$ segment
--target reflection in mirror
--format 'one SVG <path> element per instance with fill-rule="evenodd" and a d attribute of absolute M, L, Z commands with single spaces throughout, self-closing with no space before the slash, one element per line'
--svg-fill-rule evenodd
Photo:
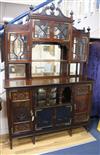
<path fill-rule="evenodd" d="M 10 64 L 9 67 L 9 78 L 14 78 L 21 77 L 25 77 L 25 65 L 23 64 Z"/>
<path fill-rule="evenodd" d="M 80 63 L 77 63 L 78 67 L 77 68 L 77 73 L 79 76 L 80 72 Z"/>
<path fill-rule="evenodd" d="M 70 75 L 76 75 L 76 63 L 71 63 L 70 66 Z"/>
<path fill-rule="evenodd" d="M 43 75 L 47 76 L 45 75 L 50 76 L 55 76 L 60 74 L 60 64 L 61 50 L 59 46 L 59 45 L 42 44 L 40 45 L 36 44 L 38 45 L 33 46 L 32 51 L 32 76 L 45 76 Z"/>
<path fill-rule="evenodd" d="M 80 63 L 71 63 L 70 66 L 70 75 L 72 75 L 79 76 L 80 72 Z"/>

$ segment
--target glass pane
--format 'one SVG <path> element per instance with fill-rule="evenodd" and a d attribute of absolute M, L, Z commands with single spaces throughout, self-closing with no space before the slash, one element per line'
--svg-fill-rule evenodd
<path fill-rule="evenodd" d="M 48 38 L 49 36 L 50 31 L 49 33 L 50 30 L 48 22 L 46 21 L 45 21 L 38 20 L 34 22 L 35 33 L 33 33 L 33 38 Z"/>
<path fill-rule="evenodd" d="M 74 40 L 73 49 L 73 59 L 75 60 L 86 61 L 86 52 L 87 48 L 86 50 L 87 44 L 87 38 L 76 38 L 75 36 Z"/>
<path fill-rule="evenodd" d="M 25 65 L 23 64 L 13 64 L 15 65 L 11 64 L 9 66 L 9 72 L 10 78 L 24 77 L 25 77 Z"/>
<path fill-rule="evenodd" d="M 68 24 L 63 24 L 59 23 L 55 25 L 57 26 L 54 27 L 54 38 L 59 39 L 69 40 L 69 32 L 68 34 L 69 30 Z"/>
<path fill-rule="evenodd" d="M 27 36 L 20 34 L 10 34 L 10 52 L 9 59 L 11 60 L 15 60 L 28 59 L 27 43 Z"/>

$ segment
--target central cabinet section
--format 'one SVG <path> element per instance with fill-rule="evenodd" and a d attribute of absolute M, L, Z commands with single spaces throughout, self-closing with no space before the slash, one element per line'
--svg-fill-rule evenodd
<path fill-rule="evenodd" d="M 48 128 L 48 130 L 52 128 L 53 129 L 64 127 L 71 125 L 72 119 L 72 111 L 73 107 L 72 98 L 72 90 L 71 86 L 48 86 L 50 87 L 45 86 L 43 87 L 38 87 L 33 94 L 33 104 L 35 104 L 35 116 L 36 120 L 35 129 L 36 131 L 43 130 L 43 131 Z"/>

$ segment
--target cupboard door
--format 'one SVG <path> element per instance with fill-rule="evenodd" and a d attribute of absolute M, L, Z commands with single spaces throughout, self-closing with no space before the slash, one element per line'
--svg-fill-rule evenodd
<path fill-rule="evenodd" d="M 23 90 L 15 89 L 17 90 L 13 90 L 10 92 L 11 106 L 11 112 L 12 128 L 12 133 L 15 134 L 19 134 L 19 135 L 23 133 L 24 135 L 27 132 L 28 133 L 32 132 L 33 127 L 32 122 L 34 118 L 32 110 L 31 98 L 30 91 L 28 90 L 21 89 Z"/>
<path fill-rule="evenodd" d="M 6 45 L 7 54 L 8 54 L 6 59 L 7 59 L 8 62 L 14 62 L 15 64 L 16 60 L 18 62 L 28 62 L 30 59 L 31 54 L 30 51 L 31 50 L 30 45 L 30 34 L 29 27 L 30 25 L 29 24 L 25 25 L 9 25 L 11 26 L 7 25 L 6 30 L 6 39 L 7 47 Z"/>
<path fill-rule="evenodd" d="M 79 84 L 81 85 L 76 85 L 74 88 L 74 123 L 77 123 L 84 122 L 88 121 L 90 113 L 91 101 L 91 89 L 92 85 L 90 84 Z"/>
<path fill-rule="evenodd" d="M 6 26 L 5 37 L 5 50 L 6 54 L 5 61 L 5 73 L 6 79 L 13 78 L 29 78 L 31 75 L 30 65 L 31 59 L 31 35 L 30 30 L 31 24 L 29 23 L 24 25 L 20 25 L 14 24 L 16 25 L 11 24 Z"/>
<path fill-rule="evenodd" d="M 56 118 L 55 123 L 56 121 L 56 126 L 60 126 L 71 125 L 72 115 L 72 106 L 70 105 L 66 105 L 68 106 L 64 106 L 58 107 L 56 109 Z"/>
<path fill-rule="evenodd" d="M 89 33 L 84 32 L 86 31 L 83 32 L 83 30 L 79 31 L 81 30 L 73 29 L 72 44 L 72 51 L 70 55 L 70 61 L 71 61 L 75 62 L 73 61 L 79 62 L 86 62 L 88 58 L 88 57 L 89 49 L 88 51 L 89 43 Z"/>
<path fill-rule="evenodd" d="M 46 107 L 45 109 L 41 109 L 36 111 L 36 117 L 35 115 L 36 119 L 36 123 L 35 128 L 37 130 L 41 130 L 47 128 L 52 127 L 52 119 L 53 113 L 51 112 L 53 112 L 52 108 L 48 108 L 48 110 Z"/>

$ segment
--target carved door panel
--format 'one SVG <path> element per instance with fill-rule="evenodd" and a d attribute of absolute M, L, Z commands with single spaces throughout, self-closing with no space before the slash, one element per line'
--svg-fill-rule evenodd
<path fill-rule="evenodd" d="M 23 90 L 16 89 L 18 90 L 13 90 L 10 92 L 11 106 L 11 111 L 12 127 L 12 133 L 15 134 L 19 134 L 28 132 L 31 133 L 33 129 L 33 126 L 32 121 L 34 121 L 34 117 L 32 109 L 31 99 L 31 95 L 29 90 L 27 89 L 28 90 L 21 89 Z"/>
<path fill-rule="evenodd" d="M 77 123 L 84 122 L 88 121 L 90 113 L 91 101 L 91 89 L 92 85 L 90 84 L 79 84 L 81 85 L 76 85 L 74 88 L 74 123 Z"/>

